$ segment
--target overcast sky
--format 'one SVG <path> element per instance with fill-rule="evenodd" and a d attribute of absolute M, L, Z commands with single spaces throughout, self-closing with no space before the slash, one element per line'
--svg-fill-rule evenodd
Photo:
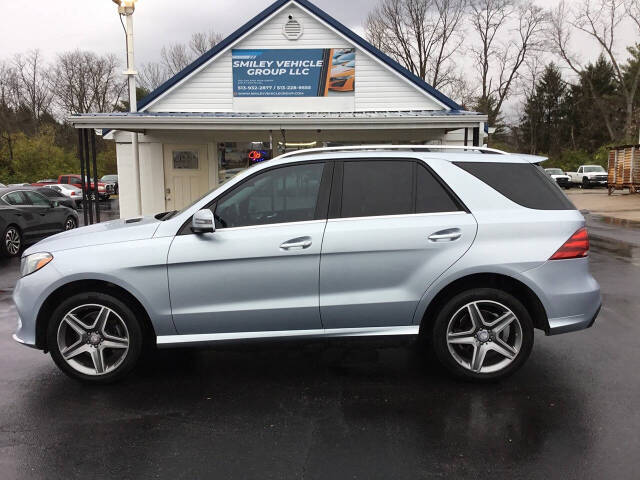
<path fill-rule="evenodd" d="M 118 7 L 110 0 L 0 0 L 2 4 L 2 18 L 0 30 L 0 59 L 9 57 L 16 53 L 38 48 L 51 60 L 57 52 L 79 48 L 100 52 L 113 52 L 121 56 L 124 64 L 124 35 L 116 11 Z M 226 36 L 270 4 L 272 0 L 139 0 L 135 16 L 135 33 L 136 65 L 146 62 L 158 60 L 161 47 L 167 44 L 187 41 L 193 32 L 214 30 Z M 366 15 L 377 2 L 373 0 L 313 0 L 315 4 L 361 35 Z M 600 50 L 591 42 L 579 39 L 582 57 L 594 59 Z M 638 33 L 628 27 L 618 32 L 618 40 L 622 46 L 638 40 Z M 557 0 L 538 0 L 538 4 L 544 7 L 557 5 Z"/>

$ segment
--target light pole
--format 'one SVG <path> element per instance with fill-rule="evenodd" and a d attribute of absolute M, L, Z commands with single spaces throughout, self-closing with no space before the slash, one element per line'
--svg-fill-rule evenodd
<path fill-rule="evenodd" d="M 126 27 L 123 22 L 126 36 L 127 60 L 127 69 L 124 73 L 128 79 L 130 112 L 134 113 L 137 112 L 137 100 L 135 75 L 137 74 L 134 67 L 134 52 L 133 29 L 133 15 L 137 0 L 111 0 L 118 5 L 118 14 L 126 19 Z M 136 214 L 141 216 L 142 212 L 141 191 L 140 173 L 138 133 L 132 131 L 133 165 L 133 173 L 135 190 Z"/>

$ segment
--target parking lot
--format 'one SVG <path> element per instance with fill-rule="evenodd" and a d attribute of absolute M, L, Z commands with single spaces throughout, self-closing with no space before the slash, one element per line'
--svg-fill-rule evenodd
<path fill-rule="evenodd" d="M 247 478 L 483 478 L 494 475 L 516 478 L 636 478 L 640 462 L 640 414 L 637 405 L 640 395 L 639 300 L 640 270 L 640 230 L 632 223 L 617 225 L 604 218 L 588 217 L 592 241 L 591 269 L 602 287 L 605 305 L 593 329 L 550 338 L 538 333 L 530 362 L 507 381 L 489 386 L 455 382 L 428 360 L 412 342 L 364 340 L 232 346 L 216 349 L 159 351 L 123 383 L 105 387 L 87 387 L 65 377 L 46 354 L 20 346 L 10 339 L 16 323 L 10 294 L 18 274 L 18 261 L 0 260 L 0 478 Z"/>

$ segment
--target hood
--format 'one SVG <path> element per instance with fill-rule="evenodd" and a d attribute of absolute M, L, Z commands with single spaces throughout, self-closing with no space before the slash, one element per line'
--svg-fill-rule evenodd
<path fill-rule="evenodd" d="M 151 238 L 161 222 L 153 217 L 145 217 L 125 220 L 121 219 L 79 228 L 54 235 L 43 240 L 25 250 L 24 255 L 43 251 L 52 252 L 77 248 L 146 239 Z"/>

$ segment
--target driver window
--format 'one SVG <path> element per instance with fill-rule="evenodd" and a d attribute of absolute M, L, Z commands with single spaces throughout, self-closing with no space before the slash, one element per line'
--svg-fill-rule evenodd
<path fill-rule="evenodd" d="M 323 162 L 310 164 L 289 166 L 268 171 L 253 177 L 225 196 L 218 203 L 215 212 L 216 228 L 227 228 L 314 220 L 316 212 L 316 208 L 324 166 Z"/>

